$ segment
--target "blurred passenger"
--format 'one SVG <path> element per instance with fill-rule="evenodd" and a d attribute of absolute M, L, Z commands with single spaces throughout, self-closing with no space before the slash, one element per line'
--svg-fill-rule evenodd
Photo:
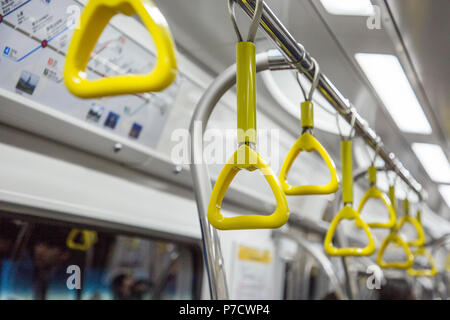
<path fill-rule="evenodd" d="M 142 279 L 135 282 L 134 282 L 132 290 L 133 299 L 136 300 L 143 300 L 145 296 L 149 294 L 151 286 L 151 285 L 148 280 Z"/>
<path fill-rule="evenodd" d="M 151 283 L 145 279 L 134 280 L 132 276 L 124 272 L 119 274 L 113 278 L 112 282 L 113 300 L 144 300 L 145 296 L 150 294 Z"/>
<path fill-rule="evenodd" d="M 118 274 L 112 281 L 113 299 L 116 300 L 132 300 L 133 298 L 133 290 L 132 292 L 133 284 L 133 278 L 129 275 L 125 273 Z"/>
<path fill-rule="evenodd" d="M 11 258 L 12 253 L 14 245 L 19 233 L 19 226 L 9 219 L 0 218 L 0 261 Z M 0 266 L 1 269 L 1 263 Z"/>
<path fill-rule="evenodd" d="M 404 279 L 388 279 L 384 285 L 383 284 L 379 292 L 379 300 L 416 300 L 416 297 L 414 295 L 412 286 Z"/>
<path fill-rule="evenodd" d="M 331 292 L 329 293 L 320 300 L 339 300 L 338 297 L 335 292 Z"/>
<path fill-rule="evenodd" d="M 66 240 L 68 233 L 68 229 L 48 226 L 39 226 L 32 229 L 29 244 L 24 251 L 19 256 L 17 261 L 11 261 L 6 269 L 2 271 L 2 298 L 11 299 L 34 299 L 38 300 L 49 299 L 70 299 L 75 297 L 75 293 L 67 288 L 66 282 L 69 275 L 66 273 L 67 263 L 70 257 L 70 250 L 66 245 Z"/>
<path fill-rule="evenodd" d="M 70 257 L 70 250 L 67 248 L 65 236 L 56 239 L 42 238 L 33 245 L 32 250 L 32 255 L 31 257 L 34 264 L 33 294 L 34 298 L 41 300 L 46 298 L 47 294 L 47 290 L 52 277 L 55 278 L 59 272 L 63 272 L 62 282 L 68 277 L 65 271 L 60 268 Z"/>

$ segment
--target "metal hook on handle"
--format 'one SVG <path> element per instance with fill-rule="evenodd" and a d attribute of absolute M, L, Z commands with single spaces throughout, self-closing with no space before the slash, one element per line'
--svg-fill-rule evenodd
<path fill-rule="evenodd" d="M 299 86 L 306 101 L 312 101 L 314 91 L 317 87 L 320 79 L 320 67 L 316 60 L 315 59 L 311 57 L 312 62 L 310 68 L 310 70 L 306 70 L 306 71 L 301 67 L 303 74 L 307 74 L 305 73 L 311 71 L 311 69 L 315 68 L 315 71 L 309 94 L 307 96 L 299 78 L 300 72 L 295 64 L 291 63 L 289 64 L 295 69 L 294 74 L 294 75 Z M 305 51 L 304 50 L 304 54 L 301 60 L 305 59 Z"/>
<path fill-rule="evenodd" d="M 341 138 L 341 140 L 351 140 L 354 138 L 355 134 L 355 125 L 356 119 L 355 108 L 352 106 L 347 112 L 347 114 L 351 113 L 352 117 L 350 125 L 351 125 L 351 130 L 348 136 L 349 137 L 344 137 L 339 123 L 339 113 L 336 113 L 336 122 L 339 134 Z"/>
<path fill-rule="evenodd" d="M 262 16 L 263 10 L 263 4 L 264 4 L 263 0 L 257 0 L 256 3 L 255 11 L 249 30 L 248 34 L 247 41 L 252 42 L 254 42 L 259 25 Z"/>
<path fill-rule="evenodd" d="M 314 67 L 314 77 L 312 82 L 310 91 L 308 95 L 308 101 L 312 101 L 314 90 L 316 89 L 319 82 L 320 76 L 320 67 L 316 60 L 313 58 L 310 59 L 312 60 Z"/>
<path fill-rule="evenodd" d="M 407 185 L 408 189 L 407 187 L 408 191 L 406 193 L 406 200 L 410 201 L 411 197 L 410 196 L 413 191 L 414 193 L 414 190 L 408 186 Z"/>
<path fill-rule="evenodd" d="M 355 125 L 356 119 L 356 111 L 354 107 L 352 106 L 350 110 L 351 114 L 352 112 L 351 126 L 351 130 L 349 134 L 349 139 L 353 139 L 356 133 Z"/>
<path fill-rule="evenodd" d="M 344 136 L 343 136 L 339 122 L 339 113 L 334 114 L 336 115 L 335 120 L 336 118 L 336 123 L 340 137 L 341 137 L 341 140 L 345 140 Z"/>
<path fill-rule="evenodd" d="M 238 39 L 238 42 L 242 42 L 243 40 L 243 39 L 238 27 L 235 14 L 234 5 L 235 4 L 234 0 L 228 0 L 228 9 L 230 16 L 231 21 L 236 34 Z"/>
<path fill-rule="evenodd" d="M 386 178 L 389 184 L 389 186 L 391 186 L 395 187 L 397 183 L 398 177 L 399 177 L 397 172 L 395 171 L 397 170 L 391 170 L 394 174 L 395 175 L 393 179 L 390 178 L 389 174 L 390 170 L 388 169 L 387 169 L 383 172 L 385 172 Z"/>
<path fill-rule="evenodd" d="M 371 163 L 372 163 L 372 166 L 374 166 L 379 153 L 380 147 L 381 149 L 382 143 L 381 139 L 378 135 L 376 138 L 376 140 L 375 153 Z"/>
<path fill-rule="evenodd" d="M 251 24 L 249 28 L 247 39 L 248 42 L 254 42 L 261 18 L 262 17 L 264 0 L 256 0 L 256 3 L 254 15 L 252 19 Z M 236 33 L 239 42 L 243 42 L 243 38 L 239 30 L 236 19 L 235 12 L 234 8 L 235 2 L 234 0 L 228 0 L 228 9 L 233 27 Z"/>

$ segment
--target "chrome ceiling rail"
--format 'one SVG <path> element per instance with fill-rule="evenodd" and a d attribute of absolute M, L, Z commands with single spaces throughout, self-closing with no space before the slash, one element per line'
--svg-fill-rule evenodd
<path fill-rule="evenodd" d="M 395 171 L 398 175 L 418 196 L 419 200 L 426 200 L 427 196 L 426 192 L 421 185 L 402 164 L 393 153 L 386 151 L 379 136 L 357 112 L 349 100 L 345 98 L 327 77 L 322 73 L 317 88 L 327 100 L 339 113 L 344 118 L 350 123 L 355 119 L 354 124 L 356 133 L 363 138 L 370 147 L 378 151 L 379 157 L 383 159 L 386 165 L 390 170 Z M 311 82 L 314 75 L 314 66 L 311 56 L 300 43 L 298 43 L 269 7 L 264 3 L 263 13 L 260 24 L 260 27 L 295 68 L 306 75 Z M 256 3 L 256 0 L 234 0 L 243 10 L 248 16 L 253 17 Z"/>

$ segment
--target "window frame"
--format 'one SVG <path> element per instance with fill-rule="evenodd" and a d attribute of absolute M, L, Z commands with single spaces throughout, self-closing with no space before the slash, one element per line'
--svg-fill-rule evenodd
<path fill-rule="evenodd" d="M 21 220 L 25 222 L 37 224 L 42 223 L 53 226 L 59 226 L 67 228 L 77 228 L 93 230 L 98 232 L 129 237 L 138 237 L 144 240 L 174 243 L 189 250 L 192 254 L 193 267 L 193 286 L 192 290 L 193 300 L 197 300 L 201 299 L 204 273 L 203 266 L 203 259 L 201 247 L 201 240 L 190 237 L 185 235 L 175 234 L 124 224 L 101 220 L 89 217 L 84 217 L 44 209 L 15 205 L 9 208 L 5 208 L 4 203 L 0 203 L 0 214 L 2 218 Z"/>

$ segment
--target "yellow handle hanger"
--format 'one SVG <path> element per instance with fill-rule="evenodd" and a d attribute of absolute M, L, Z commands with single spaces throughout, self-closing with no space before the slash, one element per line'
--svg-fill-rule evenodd
<path fill-rule="evenodd" d="M 437 273 L 437 268 L 433 257 L 431 253 L 423 247 L 419 247 L 413 254 L 413 262 L 418 256 L 422 256 L 421 255 L 426 257 L 430 266 L 430 269 L 415 269 L 413 265 L 407 270 L 409 275 L 418 277 L 422 276 L 427 277 L 431 277 L 436 275 Z"/>
<path fill-rule="evenodd" d="M 77 229 L 72 229 L 69 234 L 67 238 L 66 243 L 67 247 L 74 250 L 86 251 L 90 249 L 97 241 L 98 240 L 98 236 L 96 232 L 94 231 L 83 230 Z M 81 242 L 77 242 L 76 239 L 79 235 L 81 238 Z"/>
<path fill-rule="evenodd" d="M 407 270 L 409 275 L 417 277 L 432 277 L 436 275 L 437 273 L 437 269 L 436 264 L 432 255 L 422 244 L 413 254 L 413 265 Z M 415 269 L 414 266 L 414 262 L 418 256 L 423 256 L 427 259 L 430 266 L 430 268 L 428 269 Z M 422 225 L 421 222 L 421 212 L 422 211 L 418 210 L 416 219 L 419 224 Z M 424 236 L 424 240 L 426 240 L 425 235 Z"/>
<path fill-rule="evenodd" d="M 256 128 L 256 79 L 255 46 L 253 42 L 262 13 L 263 1 L 258 0 L 249 33 L 248 41 L 239 41 L 237 45 L 237 121 L 238 130 L 237 135 L 239 147 L 225 165 L 217 179 L 212 192 L 208 209 L 208 219 L 212 226 L 221 230 L 276 228 L 280 227 L 286 223 L 289 217 L 289 210 L 286 197 L 277 178 L 269 166 L 255 150 L 257 137 Z M 276 209 L 270 216 L 256 215 L 251 215 L 231 217 L 224 217 L 221 213 L 221 205 L 227 190 L 235 176 L 242 169 L 252 171 L 259 169 L 264 175 L 275 197 L 277 205 Z M 229 7 L 233 25 L 237 31 L 238 39 L 242 40 L 234 16 L 234 1 L 229 1 Z"/>
<path fill-rule="evenodd" d="M 383 241 L 377 255 L 377 261 L 378 265 L 382 268 L 405 269 L 409 269 L 413 263 L 413 256 L 407 243 L 403 239 L 397 232 L 397 227 L 392 227 L 391 231 L 387 237 Z M 396 261 L 386 262 L 383 258 L 386 249 L 390 243 L 392 243 L 402 248 L 406 256 L 406 261 Z"/>
<path fill-rule="evenodd" d="M 384 268 L 405 269 L 410 267 L 413 263 L 413 257 L 410 250 L 409 246 L 397 232 L 397 227 L 395 224 L 391 229 L 390 233 L 383 241 L 379 251 L 377 255 L 377 262 L 380 267 Z M 383 258 L 384 253 L 390 242 L 392 242 L 397 245 L 403 248 L 406 256 L 406 260 L 404 261 L 385 262 Z M 395 188 L 396 178 L 393 184 L 389 187 L 389 191 L 388 193 L 394 212 L 397 212 L 397 200 L 395 194 Z"/>
<path fill-rule="evenodd" d="M 313 93 L 319 81 L 320 73 L 319 64 L 312 58 L 315 72 L 310 91 L 306 101 L 301 104 L 301 125 L 303 129 L 303 133 L 294 144 L 290 150 L 283 163 L 280 173 L 280 182 L 284 191 L 288 195 L 303 195 L 326 194 L 335 193 L 339 187 L 339 182 L 335 164 L 326 150 L 312 134 L 312 129 L 314 128 L 313 113 L 313 105 L 312 101 Z M 292 186 L 286 181 L 288 173 L 293 163 L 298 156 L 302 151 L 311 152 L 317 151 L 323 159 L 329 170 L 331 177 L 329 183 L 326 185 L 314 185 Z"/>
<path fill-rule="evenodd" d="M 401 228 L 407 223 L 409 223 L 413 225 L 416 230 L 417 234 L 417 239 L 415 240 L 411 240 L 407 241 L 408 245 L 413 246 L 422 246 L 425 242 L 425 233 L 421 224 L 418 220 L 410 215 L 409 210 L 410 205 L 409 202 L 408 198 L 406 197 L 403 202 L 404 210 L 404 215 L 400 221 L 398 226 L 398 230 L 401 231 Z M 419 214 L 420 216 L 420 211 Z"/>
<path fill-rule="evenodd" d="M 375 244 L 374 239 L 370 231 L 369 227 L 352 207 L 353 199 L 353 183 L 352 160 L 352 142 L 350 138 L 346 139 L 342 139 L 341 144 L 342 172 L 342 197 L 344 206 L 334 218 L 331 223 L 324 240 L 324 249 L 329 255 L 336 256 L 369 256 L 373 254 L 375 250 Z M 352 247 L 346 248 L 338 248 L 333 245 L 332 241 L 337 228 L 341 220 L 344 219 L 354 220 L 355 226 L 363 229 L 367 235 L 368 243 L 365 248 Z M 355 116 L 353 113 L 353 120 Z M 354 124 L 352 124 L 353 129 Z"/>
<path fill-rule="evenodd" d="M 368 170 L 370 187 L 364 195 L 359 205 L 358 209 L 358 213 L 361 214 L 364 207 L 369 199 L 376 199 L 380 201 L 387 209 L 389 214 L 389 222 L 374 222 L 368 223 L 369 227 L 374 228 L 387 228 L 389 229 L 396 225 L 396 214 L 393 206 L 388 196 L 378 189 L 376 185 L 377 177 L 377 170 L 373 162 Z"/>
<path fill-rule="evenodd" d="M 163 90 L 173 82 L 177 73 L 177 65 L 175 53 L 175 46 L 167 22 L 162 14 L 151 0 L 92 0 L 87 3 L 80 17 L 79 27 L 75 29 L 66 57 L 64 79 L 66 86 L 71 93 L 81 98 L 90 98 L 157 91 Z M 112 17 L 120 13 L 130 16 L 137 14 L 153 38 L 157 53 L 156 63 L 152 71 L 146 75 L 123 75 L 103 78 L 95 80 L 88 80 L 85 72 L 93 50 L 101 34 Z"/>

